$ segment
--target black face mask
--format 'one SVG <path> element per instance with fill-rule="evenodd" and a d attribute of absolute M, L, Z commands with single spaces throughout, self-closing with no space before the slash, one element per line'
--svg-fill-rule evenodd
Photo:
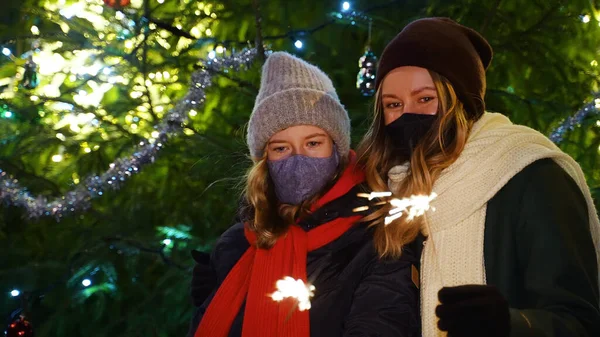
<path fill-rule="evenodd" d="M 413 150 L 431 128 L 437 118 L 437 115 L 430 115 L 411 113 L 403 113 L 400 117 L 391 123 L 385 126 L 385 131 L 387 136 L 393 144 L 394 148 L 394 154 L 407 159 L 411 156 Z"/>

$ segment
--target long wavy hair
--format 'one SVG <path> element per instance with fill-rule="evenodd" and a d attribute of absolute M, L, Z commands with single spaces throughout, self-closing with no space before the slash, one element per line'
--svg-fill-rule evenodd
<path fill-rule="evenodd" d="M 459 100 L 452 86 L 448 80 L 433 71 L 429 71 L 435 85 L 439 102 L 437 114 L 437 118 L 429 131 L 414 149 L 410 158 L 403 158 L 393 153 L 394 146 L 385 133 L 385 125 L 380 85 L 375 97 L 374 116 L 371 126 L 358 146 L 358 164 L 365 172 L 367 184 L 374 191 L 388 191 L 387 178 L 388 171 L 394 166 L 410 161 L 406 179 L 401 182 L 397 190 L 393 191 L 394 195 L 401 198 L 413 195 L 431 195 L 434 182 L 438 179 L 443 170 L 456 161 L 464 148 L 473 122 L 468 119 L 463 105 Z M 424 217 L 418 217 L 409 222 L 405 217 L 401 217 L 388 225 L 384 225 L 384 218 L 390 207 L 383 207 L 364 219 L 372 222 L 370 226 L 374 227 L 374 244 L 380 256 L 385 257 L 397 258 L 401 255 L 403 246 L 411 242 L 415 239 L 422 227 L 426 225 Z"/>
<path fill-rule="evenodd" d="M 241 220 L 245 220 L 250 229 L 256 233 L 257 241 L 257 247 L 265 249 L 271 248 L 276 242 L 278 238 L 286 233 L 290 225 L 294 224 L 297 219 L 304 217 L 310 214 L 310 207 L 324 195 L 335 183 L 347 165 L 347 156 L 340 154 L 340 160 L 336 174 L 332 178 L 318 193 L 304 201 L 298 205 L 280 204 L 275 193 L 272 180 L 269 174 L 267 154 L 266 148 L 264 154 L 261 158 L 253 158 L 254 164 L 248 171 L 245 178 L 246 183 L 243 192 L 243 196 L 247 209 L 243 210 L 246 218 Z"/>

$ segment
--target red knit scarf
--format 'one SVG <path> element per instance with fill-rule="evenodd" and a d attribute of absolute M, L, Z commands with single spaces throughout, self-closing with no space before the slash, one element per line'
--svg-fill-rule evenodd
<path fill-rule="evenodd" d="M 309 316 L 308 311 L 299 311 L 296 306 L 296 302 L 290 299 L 275 303 L 269 295 L 275 292 L 276 281 L 288 276 L 307 282 L 306 268 L 308 252 L 315 250 L 337 239 L 358 221 L 362 216 L 353 216 L 348 218 L 339 218 L 306 232 L 298 226 L 291 226 L 287 234 L 281 237 L 271 249 L 257 249 L 255 245 L 256 239 L 255 233 L 245 229 L 245 234 L 250 246 L 233 268 L 219 288 L 207 309 L 194 337 L 227 337 L 233 322 L 245 299 L 246 303 L 242 331 L 242 337 L 309 337 L 310 333 Z M 313 211 L 327 203 L 344 195 L 356 185 L 364 181 L 364 173 L 355 168 L 356 155 L 351 151 L 350 155 L 351 163 L 333 187 L 312 206 Z"/>

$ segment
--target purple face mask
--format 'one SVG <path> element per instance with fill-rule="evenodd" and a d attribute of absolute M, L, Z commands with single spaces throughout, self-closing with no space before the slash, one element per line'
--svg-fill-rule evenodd
<path fill-rule="evenodd" d="M 269 172 L 274 184 L 274 188 L 279 202 L 286 204 L 297 205 L 316 194 L 332 179 L 336 172 L 339 164 L 339 157 L 337 152 L 334 147 L 333 153 L 330 157 L 324 158 L 317 158 L 300 155 L 294 155 L 280 160 L 272 161 L 268 161 Z"/>

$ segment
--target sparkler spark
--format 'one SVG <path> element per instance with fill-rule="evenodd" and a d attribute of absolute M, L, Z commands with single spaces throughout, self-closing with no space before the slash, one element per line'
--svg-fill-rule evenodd
<path fill-rule="evenodd" d="M 433 193 L 430 195 L 413 195 L 407 198 L 399 199 L 392 199 L 388 202 L 395 207 L 388 212 L 389 216 L 385 217 L 385 225 L 389 224 L 393 221 L 399 218 L 404 214 L 407 214 L 407 220 L 409 221 L 413 220 L 416 216 L 422 216 L 427 210 L 431 209 L 436 210 L 430 206 L 430 201 L 437 197 L 437 193 Z"/>
<path fill-rule="evenodd" d="M 366 199 L 371 200 L 375 198 L 389 197 L 393 195 L 391 194 L 393 193 L 385 191 L 387 192 L 379 192 L 363 193 L 359 193 L 358 196 L 364 198 L 368 198 Z"/>
<path fill-rule="evenodd" d="M 301 279 L 296 279 L 288 276 L 276 282 L 276 287 L 277 289 L 271 296 L 273 300 L 279 302 L 288 297 L 295 298 L 298 302 L 298 307 L 300 311 L 309 310 L 311 307 L 310 298 L 314 296 L 315 287 L 309 284 L 305 284 Z"/>
<path fill-rule="evenodd" d="M 388 212 L 389 216 L 385 217 L 385 225 L 387 225 L 406 214 L 408 221 L 412 221 L 415 217 L 421 216 L 429 209 L 436 210 L 430 206 L 429 202 L 437 197 L 437 193 L 433 193 L 429 196 L 423 195 L 413 195 L 407 198 L 399 199 L 395 198 L 379 202 L 373 205 L 381 205 L 389 203 L 394 207 Z M 372 200 L 376 198 L 385 198 L 393 196 L 391 192 L 373 192 L 369 193 L 359 193 L 357 197 L 365 198 L 369 200 Z M 369 209 L 369 206 L 360 206 L 352 210 L 355 212 L 360 212 Z"/>

